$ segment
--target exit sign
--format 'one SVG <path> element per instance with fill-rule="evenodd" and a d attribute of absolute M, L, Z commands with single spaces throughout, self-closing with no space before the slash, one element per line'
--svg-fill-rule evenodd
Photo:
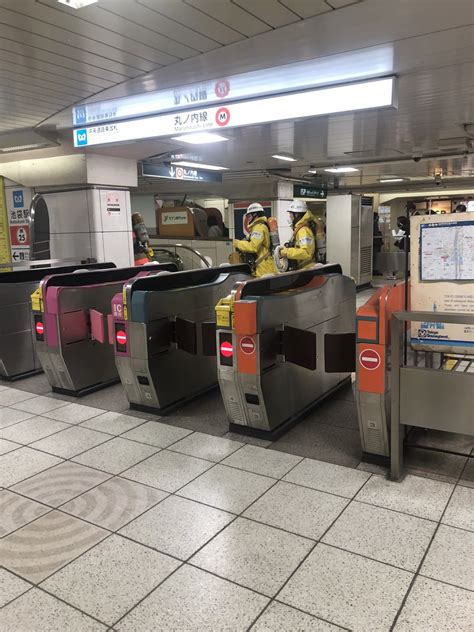
<path fill-rule="evenodd" d="M 327 188 L 307 185 L 293 185 L 293 196 L 296 198 L 309 198 L 326 199 L 327 193 Z"/>

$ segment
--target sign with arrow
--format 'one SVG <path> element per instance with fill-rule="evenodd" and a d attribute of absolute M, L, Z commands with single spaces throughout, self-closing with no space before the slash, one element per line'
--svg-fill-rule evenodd
<path fill-rule="evenodd" d="M 222 174 L 220 173 L 194 168 L 176 166 L 172 165 L 156 164 L 145 162 L 141 163 L 142 176 L 147 177 L 153 177 L 177 180 L 211 182 L 222 182 Z"/>

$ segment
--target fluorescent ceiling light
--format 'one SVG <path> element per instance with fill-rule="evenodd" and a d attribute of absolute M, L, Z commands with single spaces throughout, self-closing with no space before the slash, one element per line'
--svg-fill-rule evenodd
<path fill-rule="evenodd" d="M 48 146 L 48 143 L 44 142 L 46 143 L 34 143 L 15 146 L 13 146 L 2 148 L 0 150 L 3 153 L 7 153 L 11 152 L 22 151 L 32 149 L 36 149 L 46 147 Z"/>
<path fill-rule="evenodd" d="M 187 134 L 175 137 L 172 137 L 172 140 L 194 144 L 204 144 L 215 143 L 224 141 L 228 141 L 229 139 L 225 137 L 215 133 L 203 132 L 199 132 L 195 133 Z"/>
<path fill-rule="evenodd" d="M 394 177 L 392 178 L 384 178 L 379 180 L 380 183 L 388 183 L 401 182 L 405 180 L 406 179 L 398 177 Z"/>
<path fill-rule="evenodd" d="M 285 161 L 294 162 L 298 160 L 298 159 L 289 155 L 281 154 L 274 154 L 276 155 L 272 155 L 272 158 Z"/>
<path fill-rule="evenodd" d="M 313 174 L 317 174 L 317 169 L 313 168 L 314 169 L 308 169 L 308 171 L 306 172 Z"/>
<path fill-rule="evenodd" d="M 181 134 L 215 130 L 222 133 L 230 128 L 241 127 L 283 120 L 305 118 L 336 113 L 396 106 L 396 79 L 392 77 L 379 79 L 344 85 L 337 85 L 318 89 L 232 103 L 226 106 L 218 105 L 189 109 L 178 114 L 176 112 L 117 122 L 111 125 L 103 119 L 100 124 L 74 130 L 74 146 L 80 147 L 150 138 L 171 137 Z M 76 124 L 84 123 L 87 118 L 86 112 L 82 111 L 83 117 L 76 119 Z"/>
<path fill-rule="evenodd" d="M 352 167 L 336 167 L 332 168 L 328 168 L 324 169 L 325 172 L 334 173 L 344 173 L 355 172 L 360 171 L 356 168 Z"/>
<path fill-rule="evenodd" d="M 178 161 L 170 163 L 176 166 L 180 166 L 201 169 L 215 171 L 220 171 L 227 170 L 230 168 L 221 166 L 205 164 L 197 162 L 187 161 Z"/>
<path fill-rule="evenodd" d="M 97 2 L 99 0 L 58 0 L 58 3 L 60 3 L 75 9 L 79 9 L 87 6 Z"/>

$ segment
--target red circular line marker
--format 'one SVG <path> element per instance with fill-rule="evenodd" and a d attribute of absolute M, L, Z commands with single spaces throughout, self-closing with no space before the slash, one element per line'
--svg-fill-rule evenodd
<path fill-rule="evenodd" d="M 230 113 L 229 109 L 225 107 L 220 107 L 216 112 L 215 119 L 216 123 L 219 127 L 223 127 L 227 125 L 229 123 L 230 119 Z"/>
<path fill-rule="evenodd" d="M 233 347 L 231 343 L 229 342 L 222 342 L 220 346 L 220 351 L 223 356 L 227 358 L 231 357 L 233 354 Z"/>
<path fill-rule="evenodd" d="M 42 322 L 37 322 L 36 325 L 36 331 L 38 335 L 43 335 L 44 331 L 44 326 Z"/>
<path fill-rule="evenodd" d="M 256 348 L 255 342 L 254 341 L 251 337 L 247 336 L 241 339 L 240 343 L 240 347 L 243 353 L 250 355 L 254 353 Z"/>
<path fill-rule="evenodd" d="M 367 370 L 375 370 L 380 367 L 381 362 L 381 358 L 378 352 L 373 349 L 364 349 L 359 355 L 359 362 L 361 366 Z"/>
<path fill-rule="evenodd" d="M 218 98 L 224 98 L 229 94 L 230 90 L 230 85 L 229 81 L 225 80 L 221 80 L 215 83 L 215 93 Z"/>
<path fill-rule="evenodd" d="M 119 330 L 116 334 L 116 339 L 119 344 L 122 345 L 126 344 L 127 340 L 127 336 L 125 331 Z"/>

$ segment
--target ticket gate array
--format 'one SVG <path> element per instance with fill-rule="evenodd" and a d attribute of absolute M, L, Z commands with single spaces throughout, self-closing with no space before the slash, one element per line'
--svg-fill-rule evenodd
<path fill-rule="evenodd" d="M 353 280 L 343 275 L 340 265 L 326 265 L 322 267 L 237 283 L 230 296 L 221 301 L 216 308 L 219 383 L 230 425 L 230 431 L 276 439 L 284 433 L 312 407 L 350 379 L 350 374 L 355 368 L 355 322 L 356 288 Z"/>
<path fill-rule="evenodd" d="M 38 268 L 0 273 L 0 377 L 9 380 L 15 380 L 41 371 L 41 366 L 36 353 L 33 319 L 31 311 L 31 295 L 37 288 L 44 277 L 54 274 L 67 274 L 77 270 L 98 270 L 115 268 L 114 263 L 90 263 Z"/>
<path fill-rule="evenodd" d="M 135 409 L 162 413 L 193 398 L 217 385 L 215 321 L 215 304 L 230 293 L 236 282 L 250 279 L 250 269 L 246 264 L 179 272 L 173 274 L 131 280 L 124 287 L 124 291 L 115 296 L 112 303 L 115 341 L 115 357 L 117 368 L 131 407 Z"/>
<path fill-rule="evenodd" d="M 118 375 L 114 360 L 111 303 L 113 296 L 122 289 L 124 283 L 132 278 L 166 271 L 171 272 L 176 270 L 175 264 L 152 264 L 142 268 L 127 268 L 49 276 L 41 280 L 39 287 L 32 296 L 36 348 L 39 359 L 53 391 L 78 396 L 97 390 L 118 381 Z"/>

